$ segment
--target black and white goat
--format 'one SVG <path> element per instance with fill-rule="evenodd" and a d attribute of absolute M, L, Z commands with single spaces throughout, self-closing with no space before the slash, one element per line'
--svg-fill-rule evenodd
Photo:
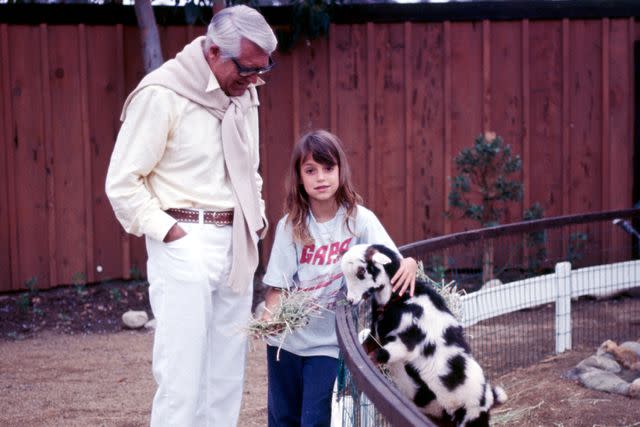
<path fill-rule="evenodd" d="M 354 306 L 372 294 L 372 335 L 378 345 L 369 354 L 375 363 L 387 364 L 390 375 L 397 387 L 428 415 L 461 426 L 489 426 L 489 408 L 506 401 L 507 395 L 501 387 L 490 385 L 477 361 L 472 357 L 469 346 L 464 338 L 462 325 L 448 309 L 444 300 L 431 285 L 417 279 L 413 298 L 406 293 L 402 296 L 393 293 L 390 278 L 399 270 L 400 256 L 383 245 L 355 245 L 342 256 L 341 265 L 347 284 L 347 300 Z"/>

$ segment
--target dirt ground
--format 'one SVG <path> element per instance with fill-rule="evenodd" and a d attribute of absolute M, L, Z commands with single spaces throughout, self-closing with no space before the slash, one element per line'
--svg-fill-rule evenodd
<path fill-rule="evenodd" d="M 141 282 L 125 282 L 86 287 L 70 287 L 43 292 L 34 291 L 0 296 L 0 426 L 148 426 L 150 405 L 155 387 L 150 370 L 153 332 L 123 330 L 119 317 L 128 308 L 148 310 L 145 284 Z M 640 400 L 585 389 L 576 382 L 562 378 L 565 372 L 593 351 L 571 351 L 523 369 L 517 369 L 491 381 L 504 386 L 509 396 L 507 403 L 493 411 L 492 425 L 529 426 L 640 426 Z M 266 426 L 266 373 L 263 343 L 253 340 L 248 363 L 244 396 L 239 426 Z"/>

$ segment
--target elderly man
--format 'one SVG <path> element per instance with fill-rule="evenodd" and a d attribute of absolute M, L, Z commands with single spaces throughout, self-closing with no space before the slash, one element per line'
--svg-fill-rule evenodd
<path fill-rule="evenodd" d="M 261 192 L 262 180 L 258 173 L 258 102 L 256 86 L 264 82 L 258 77 L 272 69 L 271 55 L 277 43 L 274 33 L 261 14 L 245 5 L 223 9 L 213 17 L 206 34 L 187 45 L 177 56 L 146 76 L 126 100 L 122 114 L 123 123 L 116 142 L 106 179 L 106 191 L 118 219 L 127 232 L 146 238 L 151 307 L 157 322 L 153 352 L 153 372 L 158 386 L 153 403 L 150 425 L 203 426 L 235 426 L 240 410 L 247 344 L 246 337 L 238 332 L 250 315 L 253 276 L 258 260 L 257 243 L 267 229 Z"/>

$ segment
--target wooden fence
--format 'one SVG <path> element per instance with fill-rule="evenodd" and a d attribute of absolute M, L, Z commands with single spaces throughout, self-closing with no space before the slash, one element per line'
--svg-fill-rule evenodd
<path fill-rule="evenodd" d="M 292 144 L 300 133 L 312 128 L 327 128 L 337 133 L 346 144 L 357 187 L 398 244 L 475 227 L 474 223 L 446 217 L 449 179 L 454 173 L 452 158 L 484 130 L 495 130 L 523 159 L 524 200 L 511 208 L 506 222 L 520 220 L 524 209 L 539 201 L 549 216 L 632 207 L 634 136 L 634 45 L 639 29 L 633 18 L 565 19 L 553 20 L 467 21 L 331 24 L 329 37 L 298 44 L 292 51 L 275 54 L 276 67 L 261 90 L 261 156 L 269 220 L 273 226 L 281 214 L 283 178 Z M 125 97 L 143 75 L 137 27 L 130 25 L 44 24 L 34 25 L 2 23 L 0 29 L 0 164 L 3 176 L 0 186 L 0 291 L 23 289 L 29 279 L 41 288 L 83 281 L 92 282 L 144 274 L 145 253 L 143 240 L 123 233 L 104 194 L 104 177 L 119 125 L 118 116 Z M 204 31 L 204 27 L 170 25 L 160 29 L 166 59 L 174 55 L 187 42 Z M 263 243 L 263 262 L 267 258 L 273 234 Z"/>

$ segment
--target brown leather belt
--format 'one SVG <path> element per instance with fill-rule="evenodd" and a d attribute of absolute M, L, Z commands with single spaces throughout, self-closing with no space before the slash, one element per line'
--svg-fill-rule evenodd
<path fill-rule="evenodd" d="M 233 211 L 203 211 L 203 220 L 204 224 L 214 224 L 218 226 L 228 225 L 232 225 L 233 221 Z M 165 211 L 169 215 L 180 222 L 197 223 L 199 222 L 199 211 L 190 209 L 181 209 L 172 208 Z"/>

